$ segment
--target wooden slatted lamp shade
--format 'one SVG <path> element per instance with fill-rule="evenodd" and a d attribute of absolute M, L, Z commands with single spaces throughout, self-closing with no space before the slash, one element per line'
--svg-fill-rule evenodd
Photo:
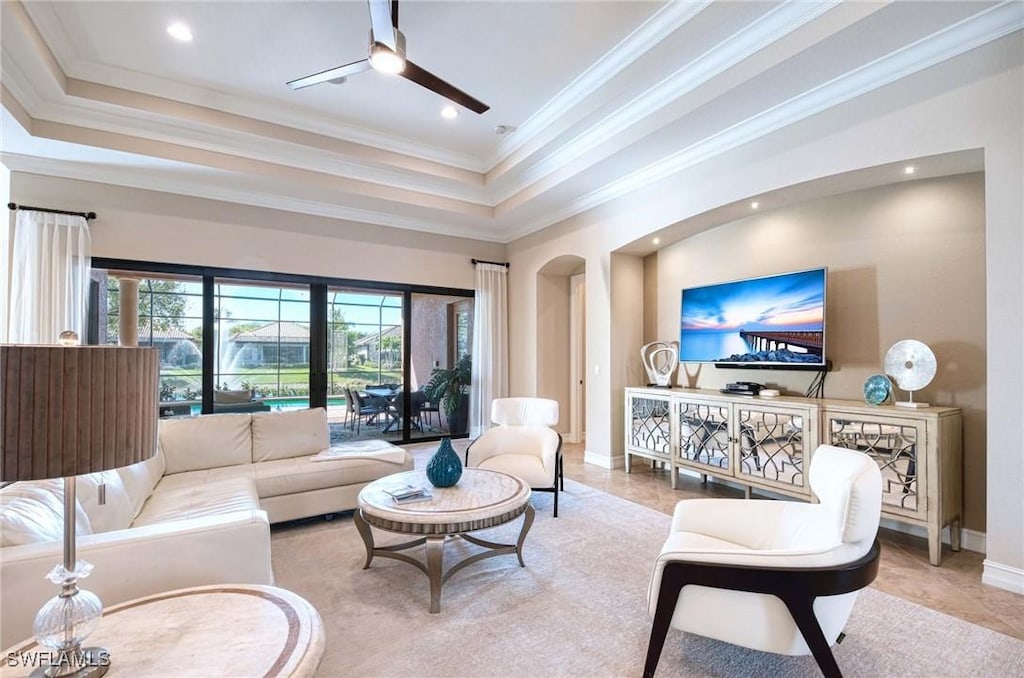
<path fill-rule="evenodd" d="M 75 558 L 75 476 L 127 466 L 152 457 L 156 451 L 159 387 L 159 349 L 115 346 L 76 346 L 0 345 L 0 481 L 22 481 L 63 478 L 64 527 L 63 560 L 47 577 L 61 588 L 61 593 L 46 604 L 35 618 L 34 631 L 38 643 L 50 653 L 45 675 L 52 678 L 73 675 L 77 678 L 97 678 L 105 673 L 110 663 L 109 652 L 102 648 L 82 648 L 82 643 L 101 616 L 102 604 L 94 594 L 78 588 L 77 581 L 91 573 L 92 566 Z"/>

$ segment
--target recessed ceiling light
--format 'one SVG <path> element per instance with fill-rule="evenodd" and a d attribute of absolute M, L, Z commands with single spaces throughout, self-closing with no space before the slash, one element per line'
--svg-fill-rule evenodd
<path fill-rule="evenodd" d="M 655 245 L 659 245 L 661 241 L 659 237 L 655 237 L 654 239 L 653 237 L 652 243 Z"/>
<path fill-rule="evenodd" d="M 167 31 L 169 35 L 177 40 L 184 42 L 188 42 L 193 40 L 192 32 L 188 26 L 180 22 L 176 22 L 167 27 Z"/>
<path fill-rule="evenodd" d="M 913 166 L 906 166 L 904 169 L 904 173 L 908 175 L 912 175 L 916 172 L 916 168 Z"/>
<path fill-rule="evenodd" d="M 751 209 L 755 209 L 755 210 L 759 208 L 759 202 L 755 201 L 754 201 L 750 203 Z"/>
<path fill-rule="evenodd" d="M 447 105 L 442 108 L 441 112 L 441 116 L 446 119 L 455 119 L 458 115 L 458 111 L 453 105 Z"/>

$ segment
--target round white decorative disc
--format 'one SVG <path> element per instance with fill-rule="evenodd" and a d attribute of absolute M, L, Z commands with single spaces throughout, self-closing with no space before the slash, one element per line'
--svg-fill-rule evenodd
<path fill-rule="evenodd" d="M 901 340 L 893 345 L 886 354 L 884 361 L 884 369 L 886 374 L 892 378 L 901 389 L 908 391 L 917 391 L 928 385 L 935 376 L 937 367 L 934 354 L 926 344 L 915 340 Z"/>

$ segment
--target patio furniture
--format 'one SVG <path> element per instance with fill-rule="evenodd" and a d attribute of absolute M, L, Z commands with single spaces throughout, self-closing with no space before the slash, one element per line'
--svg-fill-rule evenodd
<path fill-rule="evenodd" d="M 439 430 L 441 425 L 440 412 L 440 408 L 438 403 L 431 402 L 421 388 L 421 389 L 415 393 L 423 395 L 423 402 L 420 408 L 421 418 L 425 413 L 427 424 L 432 426 L 431 421 L 431 415 L 436 415 L 437 425 Z"/>
<path fill-rule="evenodd" d="M 364 398 L 362 394 L 356 390 L 350 389 L 349 392 L 352 396 L 354 416 L 354 420 L 357 434 L 361 429 L 361 423 L 365 417 L 368 426 L 379 421 L 380 416 L 387 413 L 388 404 L 386 398 L 374 397 Z"/>
<path fill-rule="evenodd" d="M 253 389 L 242 389 L 238 390 L 214 390 L 213 413 L 242 413 L 266 411 L 270 411 L 270 406 L 262 400 L 254 397 Z"/>
<path fill-rule="evenodd" d="M 404 406 L 404 395 L 400 393 L 394 397 L 390 401 L 389 415 L 391 419 L 383 430 L 383 432 L 389 432 L 399 430 L 403 425 L 403 421 L 405 417 Z M 410 409 L 409 414 L 410 426 L 422 432 L 421 412 L 426 396 L 420 392 L 415 392 L 410 395 Z"/>

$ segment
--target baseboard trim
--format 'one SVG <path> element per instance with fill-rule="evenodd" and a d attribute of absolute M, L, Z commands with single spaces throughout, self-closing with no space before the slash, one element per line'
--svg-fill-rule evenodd
<path fill-rule="evenodd" d="M 961 548 L 967 550 L 983 554 L 987 553 L 987 538 L 986 533 L 964 528 L 961 531 Z M 891 530 L 927 539 L 927 528 L 922 526 L 902 523 L 883 517 L 880 522 L 880 526 Z M 942 543 L 950 545 L 950 527 L 945 527 L 942 532 Z"/>
<path fill-rule="evenodd" d="M 982 583 L 1019 594 L 1024 594 L 1024 569 L 1019 569 L 986 559 L 983 563 Z"/>
<path fill-rule="evenodd" d="M 584 456 L 584 463 L 592 464 L 599 467 L 611 470 L 619 469 L 624 467 L 624 455 L 613 457 L 595 453 L 585 449 Z"/>

